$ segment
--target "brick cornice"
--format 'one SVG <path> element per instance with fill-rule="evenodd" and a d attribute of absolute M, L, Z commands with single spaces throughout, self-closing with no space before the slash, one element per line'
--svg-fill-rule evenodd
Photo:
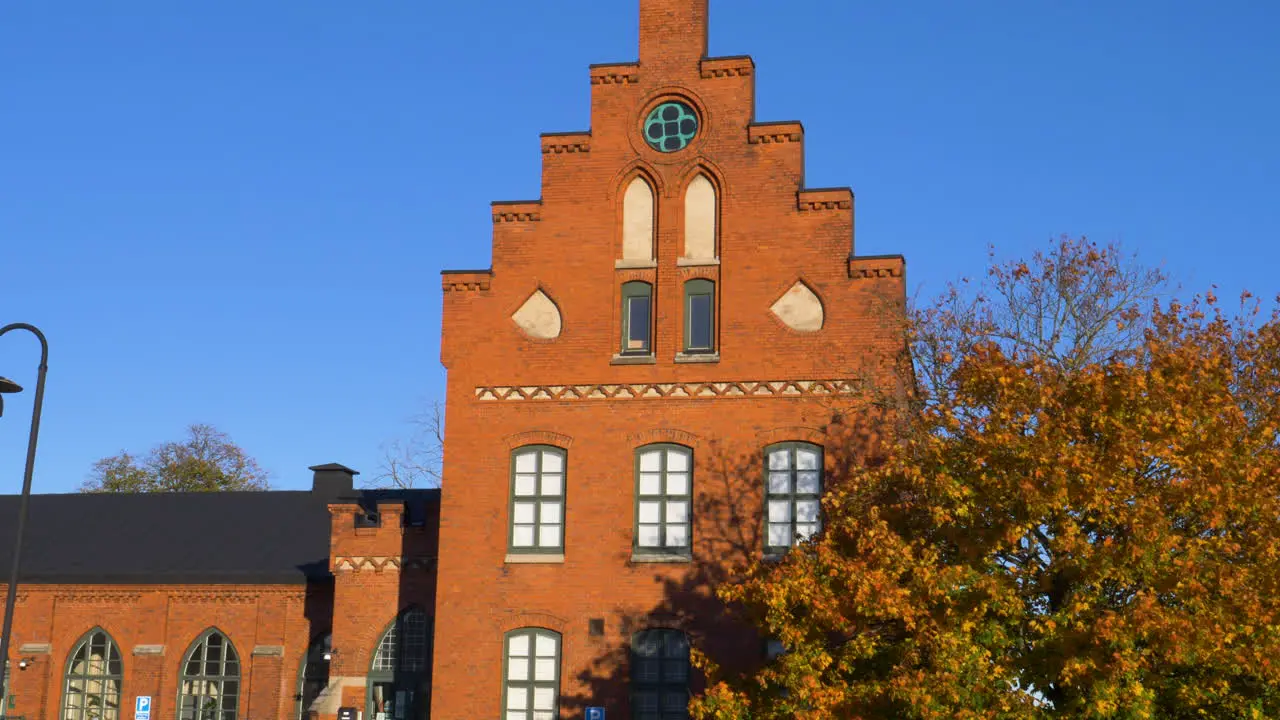
<path fill-rule="evenodd" d="M 748 139 L 750 144 L 768 144 L 795 143 L 802 142 L 804 135 L 804 127 L 800 122 L 791 121 L 787 122 L 763 123 L 748 125 Z"/>
<path fill-rule="evenodd" d="M 448 272 L 442 274 L 442 291 L 447 292 L 486 291 L 490 289 L 492 277 L 492 271 L 484 271 Z"/>
<path fill-rule="evenodd" d="M 900 256 L 886 256 L 884 257 L 851 257 L 848 261 L 848 274 L 850 278 L 856 280 L 886 278 L 903 278 L 905 267 L 905 260 Z"/>
<path fill-rule="evenodd" d="M 639 63 L 625 63 L 620 64 L 593 65 L 590 69 L 590 80 L 592 85 L 611 85 L 634 84 L 639 82 Z"/>
<path fill-rule="evenodd" d="M 853 201 L 853 192 L 848 188 L 834 188 L 832 189 L 823 189 L 801 190 L 797 196 L 797 207 L 802 212 L 808 212 L 852 209 Z"/>
<path fill-rule="evenodd" d="M 174 592 L 169 596 L 174 600 L 193 603 L 252 604 L 258 601 L 258 595 L 251 593 L 229 592 Z"/>
<path fill-rule="evenodd" d="M 706 79 L 736 77 L 748 77 L 754 75 L 754 62 L 750 57 L 744 56 L 737 57 L 705 58 L 701 61 L 701 78 Z"/>
<path fill-rule="evenodd" d="M 492 219 L 495 224 L 506 223 L 536 222 L 541 221 L 542 201 L 505 201 L 492 203 L 491 207 Z"/>
<path fill-rule="evenodd" d="M 591 148 L 590 144 L 591 136 L 589 132 L 581 133 L 545 134 L 541 137 L 541 146 L 543 154 L 560 154 L 589 153 Z"/>
<path fill-rule="evenodd" d="M 138 592 L 91 591 L 84 592 L 70 591 L 54 593 L 54 600 L 60 604 L 94 604 L 117 603 L 136 603 L 141 600 L 142 594 Z"/>

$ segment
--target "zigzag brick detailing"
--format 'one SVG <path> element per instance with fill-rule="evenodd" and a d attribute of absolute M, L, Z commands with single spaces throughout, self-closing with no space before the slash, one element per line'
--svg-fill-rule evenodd
<path fill-rule="evenodd" d="M 6 716 L 28 718 L 81 717 L 80 708 L 115 707 L 127 719 L 138 696 L 151 697 L 152 720 L 188 719 L 208 710 L 221 720 L 332 719 L 352 707 L 367 720 L 544 720 L 583 717 L 585 707 L 603 707 L 612 720 L 663 709 L 672 718 L 699 682 L 686 663 L 691 642 L 731 665 L 759 662 L 764 642 L 715 603 L 713 588 L 746 562 L 779 553 L 821 525 L 816 497 L 881 442 L 877 403 L 898 390 L 888 369 L 901 358 L 905 276 L 900 255 L 855 255 L 853 191 L 804 186 L 805 129 L 797 121 L 765 122 L 754 117 L 755 66 L 751 58 L 707 56 L 708 0 L 640 0 L 639 61 L 592 66 L 586 74 L 592 98 L 588 130 L 541 134 L 541 198 L 491 203 L 491 267 L 442 272 L 442 361 L 447 371 L 444 490 L 355 490 L 354 470 L 335 464 L 314 466 L 310 491 L 38 495 L 32 499 L 12 641 Z M 0 575 L 12 553 L 12 537 L 0 532 Z M 15 515 L 18 498 L 0 495 L 0 518 Z"/>
<path fill-rule="evenodd" d="M 774 448 L 771 464 L 820 457 L 829 475 L 874 446 L 881 432 L 864 403 L 886 386 L 886 369 L 901 356 L 905 277 L 902 257 L 854 254 L 854 195 L 848 188 L 807 189 L 804 178 L 805 128 L 797 121 L 765 122 L 755 118 L 755 63 L 749 58 L 707 56 L 708 0 L 640 0 L 639 61 L 592 66 L 587 74 L 592 98 L 588 131 L 543 133 L 540 199 L 493 202 L 491 267 L 443 273 L 442 361 L 448 371 L 444 479 L 441 507 L 432 715 L 433 719 L 582 717 L 584 707 L 604 707 L 610 718 L 630 718 L 661 695 L 696 690 L 698 681 L 651 674 L 644 653 L 664 647 L 678 676 L 684 640 L 745 663 L 761 658 L 761 639 L 728 620 L 710 594 L 734 567 L 765 552 L 765 451 Z M 376 574 L 377 557 L 352 557 L 341 563 Z M 545 679 L 528 669 L 538 637 Z M 767 527 L 812 527 L 802 522 L 772 518 Z"/>

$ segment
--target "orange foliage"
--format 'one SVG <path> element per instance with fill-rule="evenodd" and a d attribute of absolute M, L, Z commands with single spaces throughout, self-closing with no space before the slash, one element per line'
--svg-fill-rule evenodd
<path fill-rule="evenodd" d="M 983 313 L 952 313 L 954 298 L 918 315 L 913 342 L 928 334 L 938 362 L 887 461 L 830 482 L 822 534 L 797 546 L 782 562 L 758 564 L 743 580 L 720 588 L 722 599 L 744 606 L 767 635 L 780 639 L 788 651 L 749 677 L 719 677 L 712 659 L 700 658 L 713 682 L 691 707 L 696 718 L 1256 718 L 1280 716 L 1280 317 L 1248 312 L 1228 317 L 1210 294 L 1187 305 L 1171 302 L 1134 311 L 1134 296 L 1113 303 L 1107 331 L 1139 332 L 1078 353 L 1079 337 L 1051 344 L 1015 343 L 974 321 Z M 1070 273 L 1086 278 L 1115 259 L 1081 241 L 1063 241 Z M 1011 267 L 1011 284 L 1043 277 L 1044 257 Z"/>

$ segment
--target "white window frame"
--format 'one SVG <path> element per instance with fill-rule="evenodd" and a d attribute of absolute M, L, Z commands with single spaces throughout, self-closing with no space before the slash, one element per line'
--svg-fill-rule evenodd
<path fill-rule="evenodd" d="M 526 627 L 510 631 L 503 638 L 502 720 L 556 720 L 559 716 L 559 703 L 561 671 L 562 635 L 546 628 Z"/>
<path fill-rule="evenodd" d="M 547 445 L 528 445 L 515 449 L 511 455 L 510 490 L 508 533 L 508 551 L 512 554 L 563 554 L 565 546 L 565 525 L 567 466 L 567 453 L 563 448 Z"/>

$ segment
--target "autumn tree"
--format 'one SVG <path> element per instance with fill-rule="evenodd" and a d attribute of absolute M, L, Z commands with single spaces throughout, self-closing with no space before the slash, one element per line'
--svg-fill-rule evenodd
<path fill-rule="evenodd" d="M 913 315 L 910 333 L 920 393 L 902 421 L 901 436 L 881 463 L 834 478 L 824 502 L 824 531 L 775 564 L 758 564 L 742 581 L 720 587 L 721 598 L 741 605 L 766 635 L 780 640 L 786 652 L 746 678 L 720 676 L 713 658 L 700 659 L 713 683 L 691 707 L 699 718 L 1280 718 L 1280 317 L 1246 302 L 1239 313 L 1225 313 L 1211 294 L 1186 303 L 1156 298 L 1163 281 L 1117 252 L 1082 240 L 1064 240 L 1030 261 L 992 267 L 993 294 L 953 292 Z"/>
<path fill-rule="evenodd" d="M 89 478 L 81 488 L 82 492 L 190 492 L 268 489 L 268 474 L 224 433 L 208 425 L 196 424 L 187 428 L 187 437 L 180 441 L 166 442 L 154 447 L 143 459 L 126 452 L 95 462 Z"/>

